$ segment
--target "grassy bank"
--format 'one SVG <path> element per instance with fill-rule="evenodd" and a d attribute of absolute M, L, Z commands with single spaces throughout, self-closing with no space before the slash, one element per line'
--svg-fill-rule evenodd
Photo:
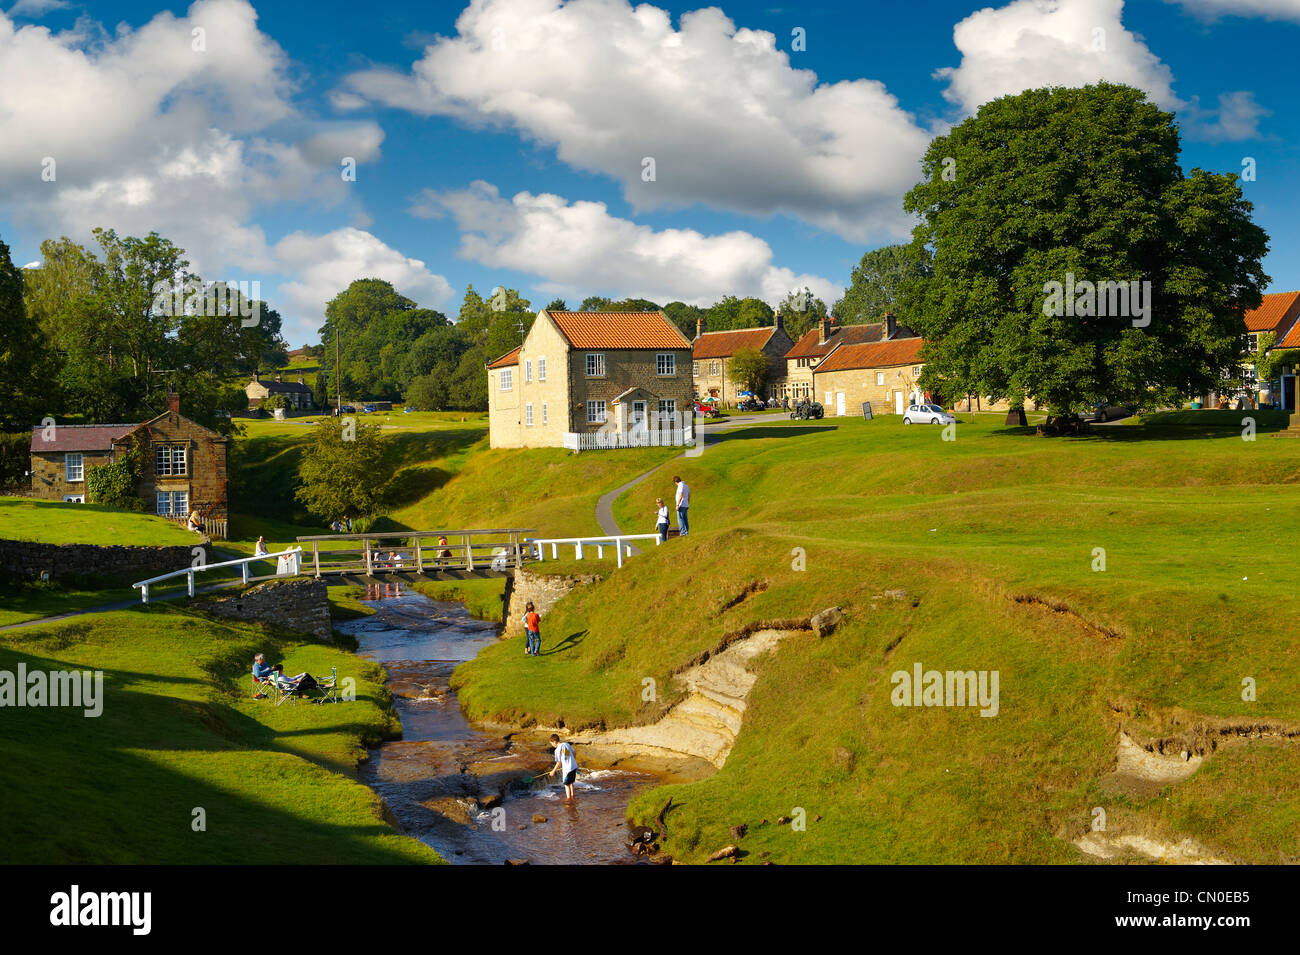
<path fill-rule="evenodd" d="M 199 537 L 182 526 L 156 516 L 119 510 L 92 504 L 71 505 L 62 502 L 16 497 L 0 497 L 0 539 L 60 544 L 75 543 L 97 545 L 158 546 L 193 545 Z"/>
<path fill-rule="evenodd" d="M 768 851 L 773 861 L 1052 862 L 1082 859 L 1069 840 L 1085 831 L 1093 806 L 1105 806 L 1115 826 L 1157 838 L 1192 836 L 1232 859 L 1276 861 L 1278 820 L 1270 814 L 1228 815 L 1234 807 L 1267 803 L 1288 822 L 1300 815 L 1300 797 L 1250 744 L 1218 752 L 1192 782 L 1144 797 L 1107 788 L 1120 718 L 1134 733 L 1170 734 L 1174 711 L 1230 719 L 1300 720 L 1300 703 L 1284 689 L 1300 680 L 1290 626 L 1300 608 L 1283 555 L 1300 512 L 1300 464 L 1289 442 L 1156 424 L 1099 429 L 1076 439 L 1039 439 L 979 415 L 946 443 L 939 428 L 903 428 L 894 418 L 777 423 L 739 432 L 696 459 L 678 460 L 619 500 L 614 511 L 625 530 L 638 530 L 677 471 L 693 486 L 692 535 L 636 558 L 604 582 L 571 595 L 544 619 L 543 667 L 501 646 L 488 648 L 454 675 L 470 716 L 577 727 L 648 721 L 676 698 L 672 673 L 756 621 L 799 619 L 833 604 L 845 608 L 847 623 L 829 639 L 795 636 L 761 664 L 742 733 L 725 769 L 703 782 L 652 791 L 633 803 L 632 814 L 644 822 L 673 794 L 668 852 L 694 862 L 731 840 L 727 826 L 748 822 L 747 862 Z M 891 674 L 920 662 L 925 669 L 999 671 L 1002 701 L 996 718 L 965 708 L 908 708 L 891 705 Z M 771 824 L 797 807 L 806 812 L 806 832 Z M 1245 675 L 1262 689 L 1254 703 L 1240 698 Z M 655 678 L 660 698 L 642 702 L 644 678 Z M 907 601 L 882 598 L 889 589 L 907 590 Z M 1300 851 L 1290 833 L 1283 852 Z"/>
<path fill-rule="evenodd" d="M 382 820 L 378 798 L 354 776 L 366 746 L 395 731 L 379 667 L 331 647 L 228 622 L 214 622 L 178 607 L 156 606 L 12 632 L 0 639 L 0 670 L 103 670 L 103 715 L 87 719 L 79 708 L 7 708 L 0 726 L 0 754 L 13 781 L 5 801 L 9 837 L 4 854 L 8 863 L 134 863 L 165 864 L 276 862 L 399 863 L 439 862 L 432 850 L 392 829 Z M 332 667 L 356 681 L 356 701 L 336 705 L 281 705 L 251 699 L 248 670 L 258 649 L 290 671 L 328 675 Z M 202 810 L 206 829 L 195 831 L 196 808 Z"/>

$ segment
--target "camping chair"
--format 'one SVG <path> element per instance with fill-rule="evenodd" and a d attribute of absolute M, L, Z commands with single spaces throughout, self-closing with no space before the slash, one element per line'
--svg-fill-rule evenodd
<path fill-rule="evenodd" d="M 297 686 L 287 677 L 282 674 L 273 674 L 272 679 L 276 695 L 275 700 L 276 706 L 288 701 L 296 704 L 297 698 L 301 694 Z"/>
<path fill-rule="evenodd" d="M 311 701 L 316 704 L 322 704 L 328 702 L 338 703 L 340 700 L 337 695 L 337 667 L 332 667 L 330 679 L 323 681 L 317 681 L 315 687 L 309 688 L 308 692 L 314 694 L 315 698 Z"/>
<path fill-rule="evenodd" d="M 255 675 L 252 675 L 252 691 L 254 699 L 273 699 L 277 693 L 276 685 L 271 677 L 259 678 Z"/>

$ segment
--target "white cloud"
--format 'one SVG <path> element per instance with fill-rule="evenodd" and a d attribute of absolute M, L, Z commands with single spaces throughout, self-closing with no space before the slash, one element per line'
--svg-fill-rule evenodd
<path fill-rule="evenodd" d="M 771 33 L 738 27 L 716 7 L 684 13 L 676 30 L 664 9 L 611 0 L 474 0 L 456 21 L 457 36 L 435 38 L 409 72 L 377 68 L 352 74 L 347 81 L 352 93 L 422 115 L 450 115 L 467 122 L 510 127 L 539 144 L 555 148 L 560 159 L 572 166 L 608 175 L 620 183 L 629 202 L 638 210 L 701 204 L 756 215 L 787 214 L 854 239 L 905 236 L 909 224 L 901 210 L 900 196 L 919 179 L 919 159 L 931 137 L 878 81 L 864 79 L 819 85 L 813 71 L 796 69 Z M 655 159 L 655 181 L 642 181 L 645 157 Z M 337 106 L 355 105 L 348 93 L 334 100 Z"/>
<path fill-rule="evenodd" d="M 411 213 L 426 216 L 443 212 L 451 214 L 462 232 L 461 255 L 481 264 L 526 272 L 544 277 L 543 292 L 575 296 L 598 288 L 616 295 L 708 305 L 727 294 L 752 295 L 774 304 L 792 290 L 806 286 L 828 303 L 840 297 L 842 287 L 820 276 L 803 274 L 772 265 L 773 251 L 764 240 L 743 231 L 708 236 L 691 229 L 655 229 L 610 215 L 604 202 L 568 201 L 558 195 L 521 192 L 506 200 L 492 184 L 477 180 L 467 190 L 439 193 L 427 189 L 412 206 Z"/>
<path fill-rule="evenodd" d="M 294 329 L 301 334 L 314 333 L 323 321 L 325 304 L 355 279 L 374 278 L 387 280 L 402 294 L 414 300 L 422 307 L 446 309 L 456 293 L 443 276 L 429 271 L 423 261 L 405 256 L 370 233 L 350 226 L 322 235 L 311 235 L 301 232 L 290 234 L 275 245 L 274 254 L 279 270 L 297 278 L 279 284 L 279 292 L 288 310 L 303 316 Z"/>
<path fill-rule="evenodd" d="M 1300 21 L 1300 0 L 1165 0 L 1169 3 L 1177 2 L 1190 13 L 1211 20 L 1227 15 L 1246 17 L 1257 16 L 1271 19 Z"/>
<path fill-rule="evenodd" d="M 50 11 L 68 8 L 71 4 L 66 0 L 18 0 L 8 9 L 7 14 L 9 18 L 20 17 L 37 18 Z"/>
<path fill-rule="evenodd" d="M 1153 53 L 1142 37 L 1123 26 L 1124 0 L 1014 0 L 1002 7 L 980 9 L 954 26 L 954 42 L 963 57 L 959 66 L 936 70 L 935 77 L 948 82 L 943 96 L 969 115 L 989 100 L 1043 86 L 1077 87 L 1101 81 L 1126 84 L 1144 90 L 1152 101 L 1164 109 L 1174 110 L 1189 135 L 1210 140 L 1246 139 L 1258 135 L 1258 120 L 1269 112 L 1255 103 L 1251 92 L 1242 91 L 1220 94 L 1218 111 L 1202 109 L 1197 98 L 1186 101 L 1175 95 L 1172 70 Z"/>
<path fill-rule="evenodd" d="M 87 17 L 60 34 L 38 25 L 20 26 L 0 14 L 0 205 L 0 216 L 37 240 L 65 235 L 86 243 L 94 226 L 112 227 L 122 234 L 142 235 L 155 230 L 185 248 L 194 269 L 207 278 L 262 280 L 264 288 L 281 263 L 254 217 L 274 204 L 300 202 L 326 207 L 348 202 L 350 186 L 338 175 L 344 155 L 363 162 L 376 158 L 384 133 L 374 122 L 351 120 L 329 123 L 304 118 L 293 105 L 287 54 L 257 26 L 257 12 L 244 0 L 197 0 L 182 17 L 163 11 L 138 28 L 120 25 L 111 33 Z M 41 178 L 53 159 L 54 181 Z"/>

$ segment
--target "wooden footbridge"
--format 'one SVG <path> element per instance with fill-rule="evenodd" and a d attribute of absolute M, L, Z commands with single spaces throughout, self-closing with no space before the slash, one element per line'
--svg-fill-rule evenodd
<path fill-rule="evenodd" d="M 560 547 L 573 547 L 575 559 L 581 560 L 594 548 L 601 559 L 607 546 L 614 548 L 618 568 L 635 550 L 633 540 L 660 540 L 656 534 L 650 534 L 541 539 L 529 537 L 531 528 L 415 531 L 297 536 L 297 546 L 275 553 L 208 564 L 202 562 L 134 584 L 145 604 L 150 600 L 150 586 L 185 575 L 189 597 L 196 596 L 196 575 L 223 570 L 240 576 L 244 585 L 287 575 L 307 575 L 344 584 L 368 585 L 383 579 L 393 582 L 501 577 L 510 577 L 527 562 L 542 562 L 560 557 Z M 270 575 L 253 574 L 252 565 L 264 566 L 274 561 L 277 570 Z"/>

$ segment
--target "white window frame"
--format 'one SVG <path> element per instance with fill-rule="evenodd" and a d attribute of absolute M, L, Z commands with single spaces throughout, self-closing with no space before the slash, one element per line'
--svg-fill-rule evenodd
<path fill-rule="evenodd" d="M 876 380 L 875 382 L 876 386 L 883 386 L 885 383 L 885 377 L 884 372 L 879 372 L 879 370 L 876 374 Z"/>
<path fill-rule="evenodd" d="M 710 362 L 710 375 L 716 377 L 721 373 L 720 362 L 719 360 L 714 360 Z"/>
<path fill-rule="evenodd" d="M 156 498 L 157 514 L 161 516 L 183 516 L 189 513 L 188 491 L 156 491 Z M 178 509 L 177 505 L 178 501 L 184 501 Z"/>
<path fill-rule="evenodd" d="M 155 475 L 166 477 L 184 476 L 188 475 L 188 448 L 182 444 L 163 444 L 155 447 Z M 177 470 L 177 457 L 178 453 L 181 467 Z"/>
<path fill-rule="evenodd" d="M 537 360 L 538 366 L 538 382 L 546 381 L 546 360 L 545 356 L 539 356 Z"/>
<path fill-rule="evenodd" d="M 65 477 L 65 483 L 79 483 L 84 481 L 84 455 L 79 452 L 67 452 L 64 457 Z"/>
<path fill-rule="evenodd" d="M 666 415 L 676 416 L 676 403 L 675 399 L 658 399 L 657 404 L 657 410 L 661 420 Z"/>
<path fill-rule="evenodd" d="M 534 421 L 533 408 L 533 404 L 530 402 L 525 404 L 525 427 L 533 427 Z"/>
<path fill-rule="evenodd" d="M 532 361 L 530 359 L 525 361 L 525 383 L 532 383 Z"/>
<path fill-rule="evenodd" d="M 656 354 L 656 373 L 657 377 L 676 377 L 676 355 L 671 352 Z"/>
<path fill-rule="evenodd" d="M 608 414 L 607 406 L 605 400 L 588 400 L 586 404 L 587 406 L 587 424 L 602 424 L 606 423 Z"/>
<path fill-rule="evenodd" d="M 590 352 L 586 354 L 585 365 L 585 377 L 592 378 L 602 378 L 606 376 L 606 369 L 605 354 L 600 352 Z"/>
<path fill-rule="evenodd" d="M 637 424 L 644 423 L 646 419 L 646 410 L 647 404 L 645 400 L 634 400 L 631 404 L 631 424 Z"/>
<path fill-rule="evenodd" d="M 698 361 L 693 361 L 692 365 L 692 369 L 693 375 L 698 376 L 700 375 L 700 371 L 701 363 Z"/>
<path fill-rule="evenodd" d="M 499 391 L 511 391 L 513 388 L 513 368 L 502 368 L 499 374 Z"/>
<path fill-rule="evenodd" d="M 541 409 L 541 422 L 543 426 L 548 425 L 548 410 L 546 402 L 542 402 Z"/>

